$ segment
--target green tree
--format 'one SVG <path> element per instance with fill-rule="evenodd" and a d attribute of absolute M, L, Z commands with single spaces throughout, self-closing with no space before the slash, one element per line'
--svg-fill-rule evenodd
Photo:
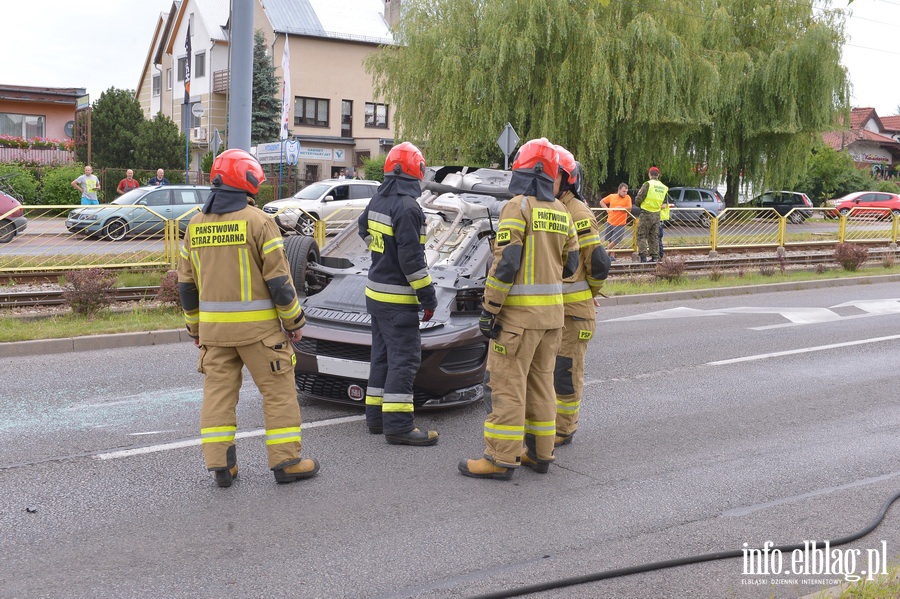
<path fill-rule="evenodd" d="M 277 140 L 280 132 L 280 115 L 281 105 L 278 80 L 275 76 L 275 67 L 273 61 L 267 54 L 267 48 L 263 34 L 260 30 L 256 30 L 254 38 L 252 94 L 251 107 L 251 145 L 270 142 Z"/>
<path fill-rule="evenodd" d="M 816 205 L 820 205 L 827 200 L 843 196 L 851 192 L 870 189 L 874 183 L 870 175 L 856 167 L 850 155 L 846 152 L 840 152 L 820 142 L 811 149 L 806 164 L 806 170 L 799 178 L 796 189 L 805 193 L 811 198 Z"/>
<path fill-rule="evenodd" d="M 126 168 L 132 165 L 134 148 L 139 126 L 144 120 L 143 112 L 132 91 L 112 87 L 102 93 L 92 106 L 91 119 L 91 159 L 95 168 L 115 167 Z"/>
<path fill-rule="evenodd" d="M 152 120 L 141 122 L 135 146 L 135 156 L 136 168 L 152 170 L 160 168 L 175 170 L 184 170 L 186 140 L 184 134 L 180 133 L 174 121 L 162 113 L 158 113 Z"/>
<path fill-rule="evenodd" d="M 20 195 L 26 204 L 33 204 L 37 202 L 38 198 L 38 182 L 31 169 L 15 164 L 0 164 L 0 178 L 12 189 L 15 194 Z M 0 185 L 0 192 L 4 188 Z"/>

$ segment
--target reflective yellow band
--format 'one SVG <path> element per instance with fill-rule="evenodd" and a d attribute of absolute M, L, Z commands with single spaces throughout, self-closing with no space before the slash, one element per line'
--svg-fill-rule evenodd
<path fill-rule="evenodd" d="M 382 402 L 382 412 L 389 413 L 407 413 L 414 412 L 414 404 L 410 402 Z"/>
<path fill-rule="evenodd" d="M 195 324 L 199 322 L 199 311 L 195 311 L 189 312 L 184 312 L 184 319 L 187 324 Z"/>
<path fill-rule="evenodd" d="M 301 429 L 298 425 L 297 427 L 290 427 L 267 430 L 266 433 L 266 444 L 268 445 L 281 444 L 295 442 L 301 442 Z"/>
<path fill-rule="evenodd" d="M 557 408 L 557 412 L 563 414 L 574 414 L 578 412 L 580 405 L 580 401 L 568 402 L 560 401 L 562 400 L 558 399 L 556 401 Z"/>
<path fill-rule="evenodd" d="M 282 319 L 291 319 L 301 312 L 302 309 L 298 299 L 297 301 L 296 297 L 295 300 L 291 307 L 287 310 L 283 311 L 281 310 L 277 310 L 279 315 Z"/>
<path fill-rule="evenodd" d="M 269 309 L 265 310 L 261 310 L 242 312 L 208 312 L 200 311 L 199 322 L 216 323 L 258 322 L 260 321 L 277 319 L 277 313 L 275 309 Z"/>
<path fill-rule="evenodd" d="M 374 396 L 366 395 L 365 400 L 365 405 L 381 406 L 383 403 L 383 398 L 379 396 Z"/>
<path fill-rule="evenodd" d="M 189 256 L 187 249 L 182 245 L 179 253 L 181 258 L 187 260 Z"/>
<path fill-rule="evenodd" d="M 601 243 L 601 239 L 599 235 L 592 235 L 579 239 L 579 243 L 580 247 L 588 247 L 599 244 Z"/>
<path fill-rule="evenodd" d="M 485 422 L 484 427 L 484 437 L 496 439 L 520 441 L 524 440 L 524 426 L 514 425 L 501 425 Z"/>
<path fill-rule="evenodd" d="M 420 243 L 421 245 L 425 245 L 427 240 L 427 236 L 425 235 L 420 235 Z"/>
<path fill-rule="evenodd" d="M 383 293 L 366 288 L 365 295 L 373 300 L 388 303 L 418 305 L 418 298 L 414 295 L 406 295 Z"/>
<path fill-rule="evenodd" d="M 492 276 L 487 279 L 485 285 L 502 292 L 508 292 L 512 287 L 512 283 L 505 283 L 501 281 L 493 276 Z"/>
<path fill-rule="evenodd" d="M 368 224 L 368 230 L 372 232 L 376 232 L 392 236 L 394 235 L 393 227 L 389 225 L 386 225 L 369 219 Z"/>
<path fill-rule="evenodd" d="M 426 287 L 432 283 L 432 279 L 429 273 L 428 275 L 420 279 L 414 281 L 410 281 L 410 286 L 414 289 L 420 289 Z"/>
<path fill-rule="evenodd" d="M 196 223 L 188 226 L 191 248 L 214 247 L 232 245 L 244 245 L 247 241 L 247 221 L 224 221 L 220 222 Z"/>
<path fill-rule="evenodd" d="M 563 303 L 574 303 L 592 299 L 594 294 L 589 290 L 585 290 L 576 292 L 563 294 Z"/>
<path fill-rule="evenodd" d="M 279 237 L 265 243 L 263 246 L 263 254 L 267 254 L 273 251 L 278 249 L 283 248 L 283 238 Z"/>
<path fill-rule="evenodd" d="M 555 435 L 556 428 L 555 425 L 555 421 L 534 421 L 526 420 L 525 427 L 525 433 L 537 436 L 548 436 Z"/>
<path fill-rule="evenodd" d="M 509 218 L 500 220 L 498 224 L 498 229 L 511 228 L 517 229 L 524 232 L 526 228 L 526 221 L 517 219 L 511 219 Z"/>
<path fill-rule="evenodd" d="M 222 426 L 218 427 L 209 427 L 201 429 L 201 444 L 220 442 L 233 442 L 235 437 L 236 426 Z"/>
<path fill-rule="evenodd" d="M 563 294 L 556 294 L 558 295 L 542 296 L 530 296 L 526 295 L 520 296 L 508 296 L 505 302 L 505 305 L 514 306 L 541 306 L 558 305 L 563 304 Z"/>

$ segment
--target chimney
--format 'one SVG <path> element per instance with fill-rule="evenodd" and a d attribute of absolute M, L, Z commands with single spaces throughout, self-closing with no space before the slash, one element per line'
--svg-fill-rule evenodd
<path fill-rule="evenodd" d="M 386 22 L 391 29 L 395 28 L 399 22 L 400 18 L 401 4 L 401 0 L 384 0 L 385 7 L 384 8 L 384 14 Z"/>

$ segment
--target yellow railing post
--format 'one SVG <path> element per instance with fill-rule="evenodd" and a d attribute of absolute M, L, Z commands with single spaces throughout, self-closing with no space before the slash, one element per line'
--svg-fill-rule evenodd
<path fill-rule="evenodd" d="M 172 271 L 177 269 L 177 262 L 179 253 L 178 248 L 177 222 L 174 220 L 166 220 L 164 239 L 165 237 L 166 258 Z"/>
<path fill-rule="evenodd" d="M 718 218 L 713 216 L 710 220 L 710 246 L 711 252 L 717 251 L 718 237 Z"/>
<path fill-rule="evenodd" d="M 896 244 L 898 240 L 898 230 L 900 230 L 900 215 L 892 214 L 892 225 L 891 242 Z"/>
<path fill-rule="evenodd" d="M 838 242 L 841 243 L 845 242 L 846 236 L 847 218 L 844 214 L 839 216 L 840 222 L 838 236 Z"/>
<path fill-rule="evenodd" d="M 787 216 L 779 216 L 778 239 L 778 247 L 784 247 L 785 245 L 786 234 Z"/>
<path fill-rule="evenodd" d="M 326 222 L 320 219 L 315 222 L 314 238 L 319 248 L 324 248 L 326 240 Z"/>

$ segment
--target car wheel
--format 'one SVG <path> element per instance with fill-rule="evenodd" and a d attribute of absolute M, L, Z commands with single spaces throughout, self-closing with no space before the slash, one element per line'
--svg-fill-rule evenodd
<path fill-rule="evenodd" d="M 839 213 L 841 216 L 845 217 L 849 215 L 850 211 L 848 208 L 844 208 L 840 210 Z"/>
<path fill-rule="evenodd" d="M 313 262 L 318 262 L 320 255 L 318 245 L 312 237 L 304 236 L 290 236 L 283 239 L 285 253 L 289 263 L 290 270 L 295 288 L 299 296 L 306 297 L 309 288 L 308 274 L 308 263 Z"/>
<path fill-rule="evenodd" d="M 709 228 L 711 223 L 710 219 L 710 215 L 707 213 L 702 213 L 704 214 L 700 215 L 699 222 L 701 226 L 708 229 Z"/>
<path fill-rule="evenodd" d="M 109 221 L 103 228 L 103 236 L 110 241 L 120 241 L 124 240 L 128 232 L 128 227 L 125 221 L 117 218 Z"/>
<path fill-rule="evenodd" d="M 896 210 L 892 210 L 892 216 L 896 217 L 900 217 L 900 210 L 894 209 Z"/>
<path fill-rule="evenodd" d="M 0 243 L 8 243 L 13 240 L 16 234 L 16 231 L 14 223 L 8 220 L 0 220 Z"/>
<path fill-rule="evenodd" d="M 315 215 L 310 215 L 302 214 L 298 217 L 298 221 L 296 227 L 296 231 L 302 235 L 310 237 L 313 237 L 315 233 L 315 223 L 316 225 Z"/>
<path fill-rule="evenodd" d="M 802 213 L 798 212 L 793 212 L 788 216 L 788 221 L 794 224 L 800 224 L 804 222 L 804 217 Z"/>

